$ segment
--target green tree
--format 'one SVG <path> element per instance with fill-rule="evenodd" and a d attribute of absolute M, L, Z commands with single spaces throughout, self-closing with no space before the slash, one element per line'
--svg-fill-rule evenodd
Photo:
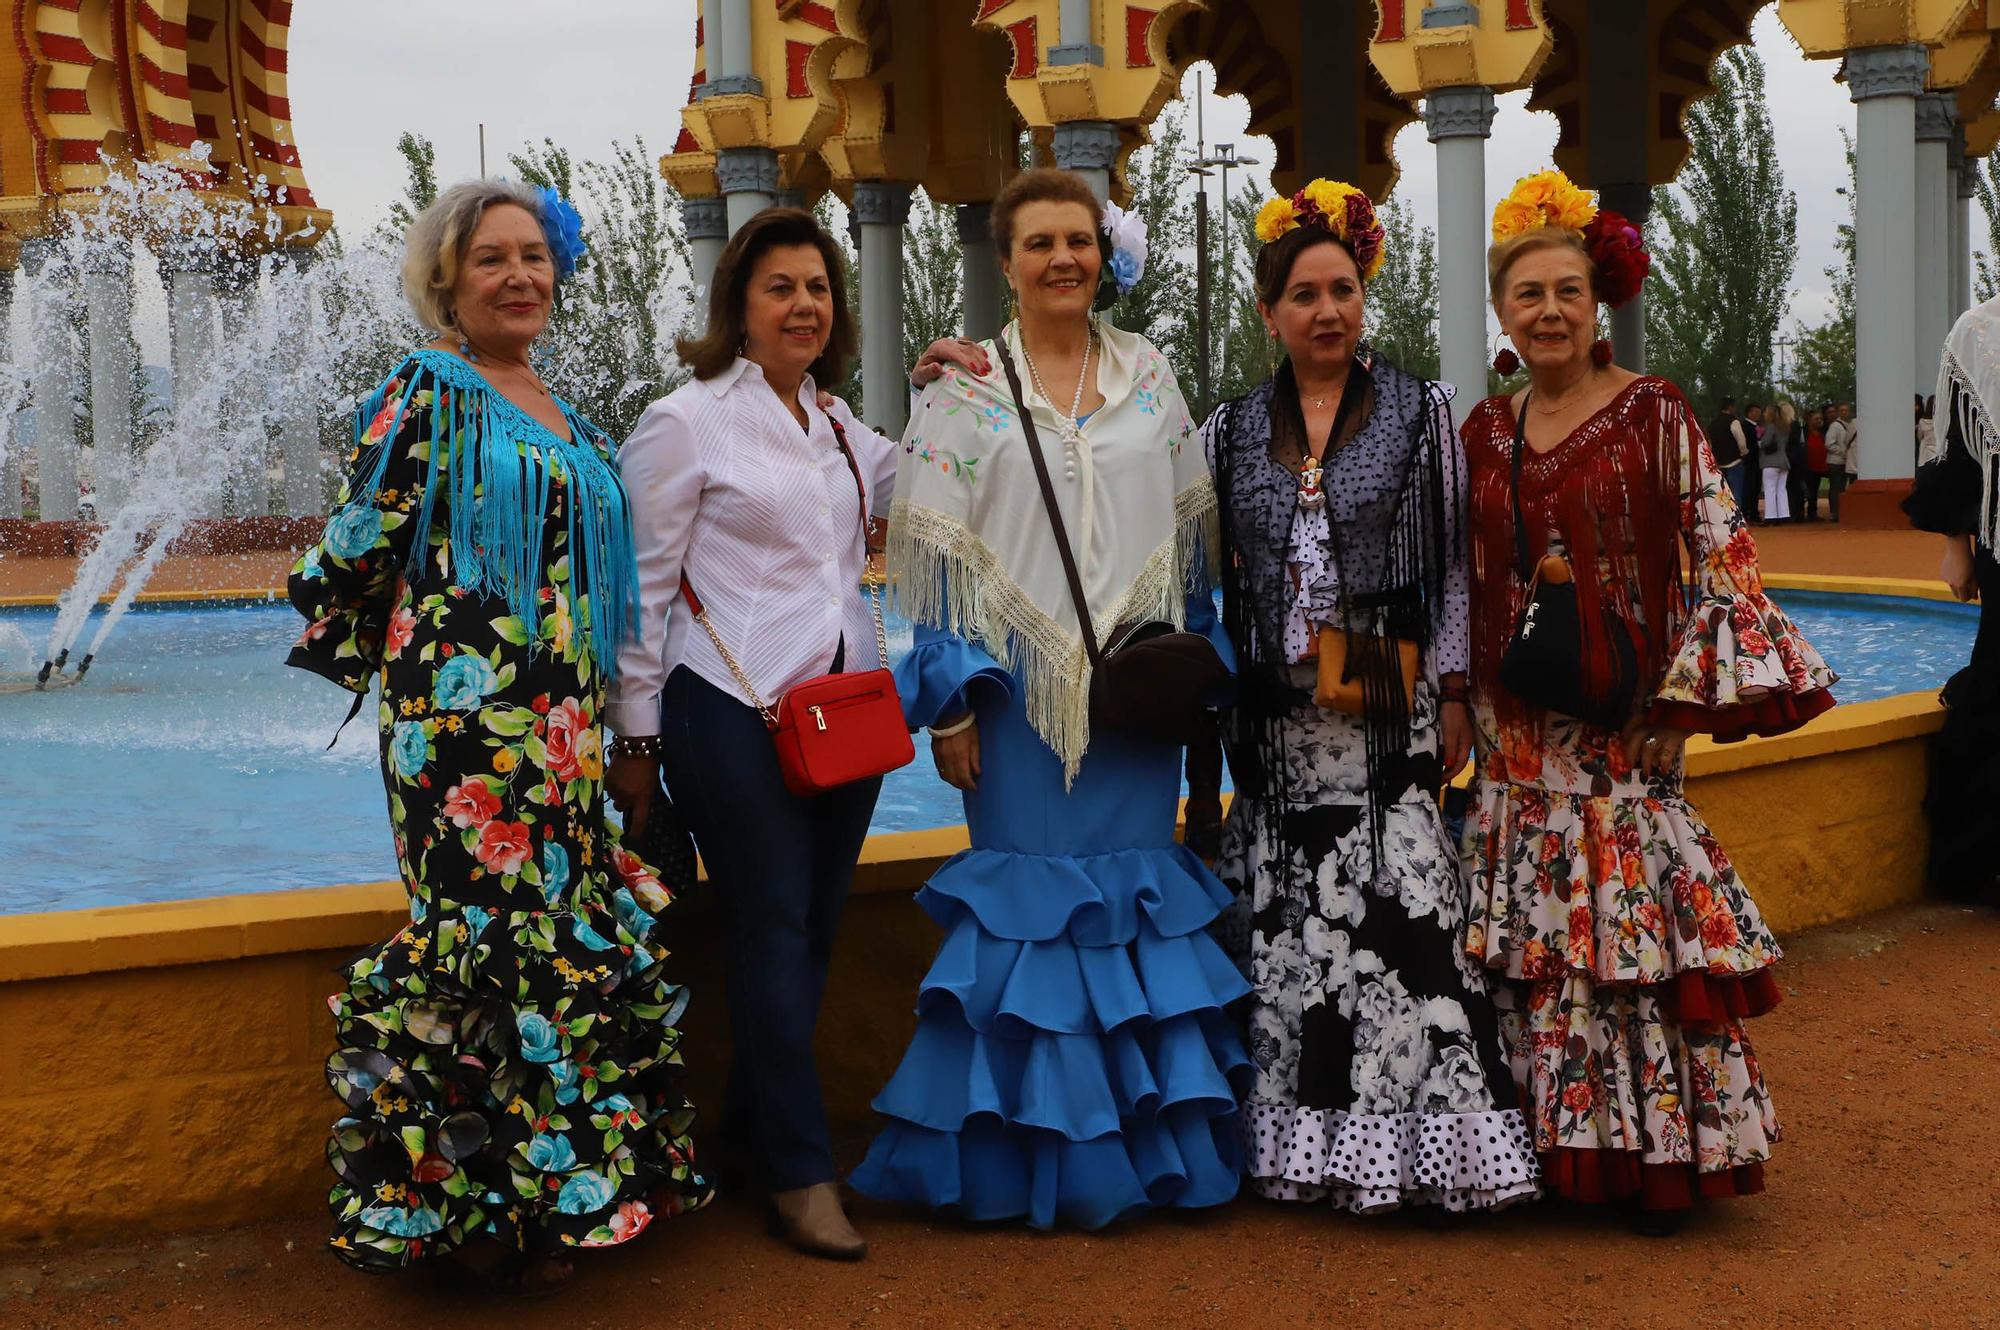
<path fill-rule="evenodd" d="M 1796 197 L 1785 185 L 1766 98 L 1764 65 L 1752 47 L 1738 46 L 1722 54 L 1712 70 L 1716 93 L 1693 104 L 1684 119 L 1691 154 L 1675 185 L 1654 190 L 1654 217 L 1649 229 L 1655 261 L 1646 303 L 1648 360 L 1652 370 L 1678 383 L 1704 419 L 1723 395 L 1759 395 L 1771 385 L 1775 339 L 1787 307 L 1797 255 Z"/>
<path fill-rule="evenodd" d="M 1411 210 L 1399 199 L 1392 197 L 1379 214 L 1387 233 L 1386 255 L 1381 269 L 1368 287 L 1366 321 L 1370 343 L 1391 363 L 1412 374 L 1432 379 L 1439 377 L 1438 304 L 1436 237 L 1432 227 L 1419 227 Z"/>
<path fill-rule="evenodd" d="M 2000 262 L 1995 256 L 2000 254 L 2000 164 L 1991 158 L 1972 162 L 1975 193 L 1986 222 L 1987 250 L 1975 250 L 1975 299 L 1982 303 L 2000 295 Z"/>
<path fill-rule="evenodd" d="M 630 144 L 613 143 L 610 161 L 576 161 L 567 150 L 546 139 L 509 158 L 525 184 L 553 189 L 576 204 L 584 216 L 587 251 L 572 278 L 565 283 L 543 345 L 543 370 L 555 387 L 595 423 L 620 439 L 628 434 L 645 408 L 685 380 L 685 372 L 671 352 L 674 337 L 689 325 L 693 304 L 688 247 L 678 219 L 677 196 L 661 179 L 643 137 Z"/>
<path fill-rule="evenodd" d="M 1811 407 L 1833 402 L 1854 402 L 1856 393 L 1855 290 L 1855 243 L 1856 157 L 1854 140 L 1843 131 L 1848 176 L 1846 187 L 1840 191 L 1847 203 L 1847 220 L 1838 227 L 1837 240 L 1840 262 L 1823 270 L 1830 283 L 1833 305 L 1829 318 L 1812 328 L 1798 327 L 1796 364 L 1788 388 L 1802 406 Z"/>
<path fill-rule="evenodd" d="M 1194 285 L 1191 257 L 1195 239 L 1188 167 L 1191 161 L 1183 104 L 1172 100 L 1151 127 L 1152 141 L 1132 154 L 1126 175 L 1131 194 L 1128 210 L 1138 216 L 1146 226 L 1148 258 L 1141 280 L 1112 306 L 1107 317 L 1120 329 L 1146 336 L 1166 355 L 1187 394 L 1196 391 L 1197 326 L 1188 296 Z"/>
<path fill-rule="evenodd" d="M 1262 245 L 1255 236 L 1255 218 L 1269 192 L 1268 186 L 1249 179 L 1228 200 L 1226 248 L 1220 218 L 1211 218 L 1211 242 L 1217 253 L 1211 264 L 1212 335 L 1215 339 L 1215 397 L 1218 402 L 1245 394 L 1275 372 L 1282 354 L 1279 344 L 1265 330 L 1254 287 L 1255 262 Z"/>
<path fill-rule="evenodd" d="M 386 227 L 399 240 L 417 215 L 434 202 L 438 193 L 434 147 L 429 138 L 407 131 L 399 137 L 396 148 L 405 165 L 406 179 L 403 197 L 391 203 Z"/>
<path fill-rule="evenodd" d="M 902 295 L 902 364 L 913 365 L 926 346 L 938 338 L 963 334 L 963 246 L 958 237 L 955 212 L 950 205 L 936 205 L 920 190 L 914 199 L 903 242 L 904 269 Z"/>

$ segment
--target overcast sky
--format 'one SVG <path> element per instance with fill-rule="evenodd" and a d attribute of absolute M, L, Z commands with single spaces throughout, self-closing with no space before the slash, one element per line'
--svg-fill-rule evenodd
<path fill-rule="evenodd" d="M 351 229 L 363 229 L 379 219 L 403 184 L 394 141 L 407 128 L 434 140 L 442 182 L 477 174 L 479 123 L 486 124 L 489 169 L 499 170 L 512 149 L 548 136 L 581 157 L 605 156 L 611 141 L 643 136 L 655 153 L 667 151 L 677 134 L 693 61 L 694 0 L 594 0 L 579 6 L 540 0 L 421 0 L 422 22 L 411 25 L 412 0 L 344 0 L 341 4 L 295 6 L 291 26 L 290 90 L 297 139 L 314 192 Z M 1768 92 L 1786 179 L 1799 198 L 1800 254 L 1792 313 L 1812 323 L 1824 315 L 1827 285 L 1821 270 L 1835 259 L 1835 228 L 1845 217 L 1842 128 L 1853 131 L 1854 109 L 1830 62 L 1806 61 L 1770 7 L 1759 13 L 1752 35 L 1768 69 Z M 1548 165 L 1555 135 L 1553 117 L 1526 111 L 1524 92 L 1503 99 L 1488 152 L 1489 204 L 1503 195 L 1516 178 Z M 1420 123 L 1404 129 L 1395 146 L 1403 170 L 1399 191 L 1425 220 L 1435 220 L 1435 158 Z M 1237 140 L 1241 154 L 1271 159 L 1268 142 L 1242 139 L 1248 107 L 1237 99 L 1210 99 L 1206 120 L 1210 141 Z"/>

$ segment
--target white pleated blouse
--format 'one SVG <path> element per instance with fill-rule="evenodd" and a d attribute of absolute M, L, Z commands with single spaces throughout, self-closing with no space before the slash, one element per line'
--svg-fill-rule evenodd
<path fill-rule="evenodd" d="M 641 736 L 660 732 L 660 696 L 670 672 L 682 663 L 719 690 L 750 703 L 705 632 L 684 609 L 679 586 L 684 571 L 710 619 L 766 703 L 773 705 L 788 688 L 829 670 L 844 637 L 847 648 L 844 669 L 864 670 L 878 667 L 873 621 L 860 587 L 866 557 L 856 487 L 809 375 L 798 390 L 812 427 L 803 431 L 754 362 L 741 358 L 714 379 L 692 381 L 649 408 L 617 456 L 631 504 L 641 601 L 636 627 L 620 650 L 605 721 L 617 734 Z M 832 405 L 860 470 L 870 514 L 886 513 L 899 458 L 896 444 L 862 425 L 837 398 Z"/>

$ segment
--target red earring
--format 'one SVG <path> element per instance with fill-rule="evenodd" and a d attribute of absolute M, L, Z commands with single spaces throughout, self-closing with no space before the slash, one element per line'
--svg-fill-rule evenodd
<path fill-rule="evenodd" d="M 1495 356 L 1493 362 L 1494 371 L 1504 378 L 1509 378 L 1519 372 L 1521 365 L 1518 355 L 1512 348 L 1502 348 Z"/>
<path fill-rule="evenodd" d="M 1591 348 L 1591 357 L 1594 364 L 1601 368 L 1611 364 L 1614 356 L 1612 343 L 1607 339 L 1598 339 Z"/>

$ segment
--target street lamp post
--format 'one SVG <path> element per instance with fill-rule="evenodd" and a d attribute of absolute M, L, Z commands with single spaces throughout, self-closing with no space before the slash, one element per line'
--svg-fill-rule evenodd
<path fill-rule="evenodd" d="M 1234 263 L 1230 249 L 1228 191 L 1229 171 L 1233 168 L 1245 168 L 1261 164 L 1258 159 L 1236 155 L 1234 143 L 1218 143 L 1214 156 L 1202 156 L 1193 165 L 1205 174 L 1208 168 L 1218 168 L 1221 176 L 1222 208 L 1222 226 L 1221 247 L 1223 252 L 1222 293 L 1222 344 L 1226 355 L 1228 350 L 1232 310 L 1230 304 Z M 1197 223 L 1198 233 L 1205 230 L 1205 206 L 1198 205 Z M 1209 349 L 1204 336 L 1203 355 L 1205 368 L 1209 358 Z"/>

